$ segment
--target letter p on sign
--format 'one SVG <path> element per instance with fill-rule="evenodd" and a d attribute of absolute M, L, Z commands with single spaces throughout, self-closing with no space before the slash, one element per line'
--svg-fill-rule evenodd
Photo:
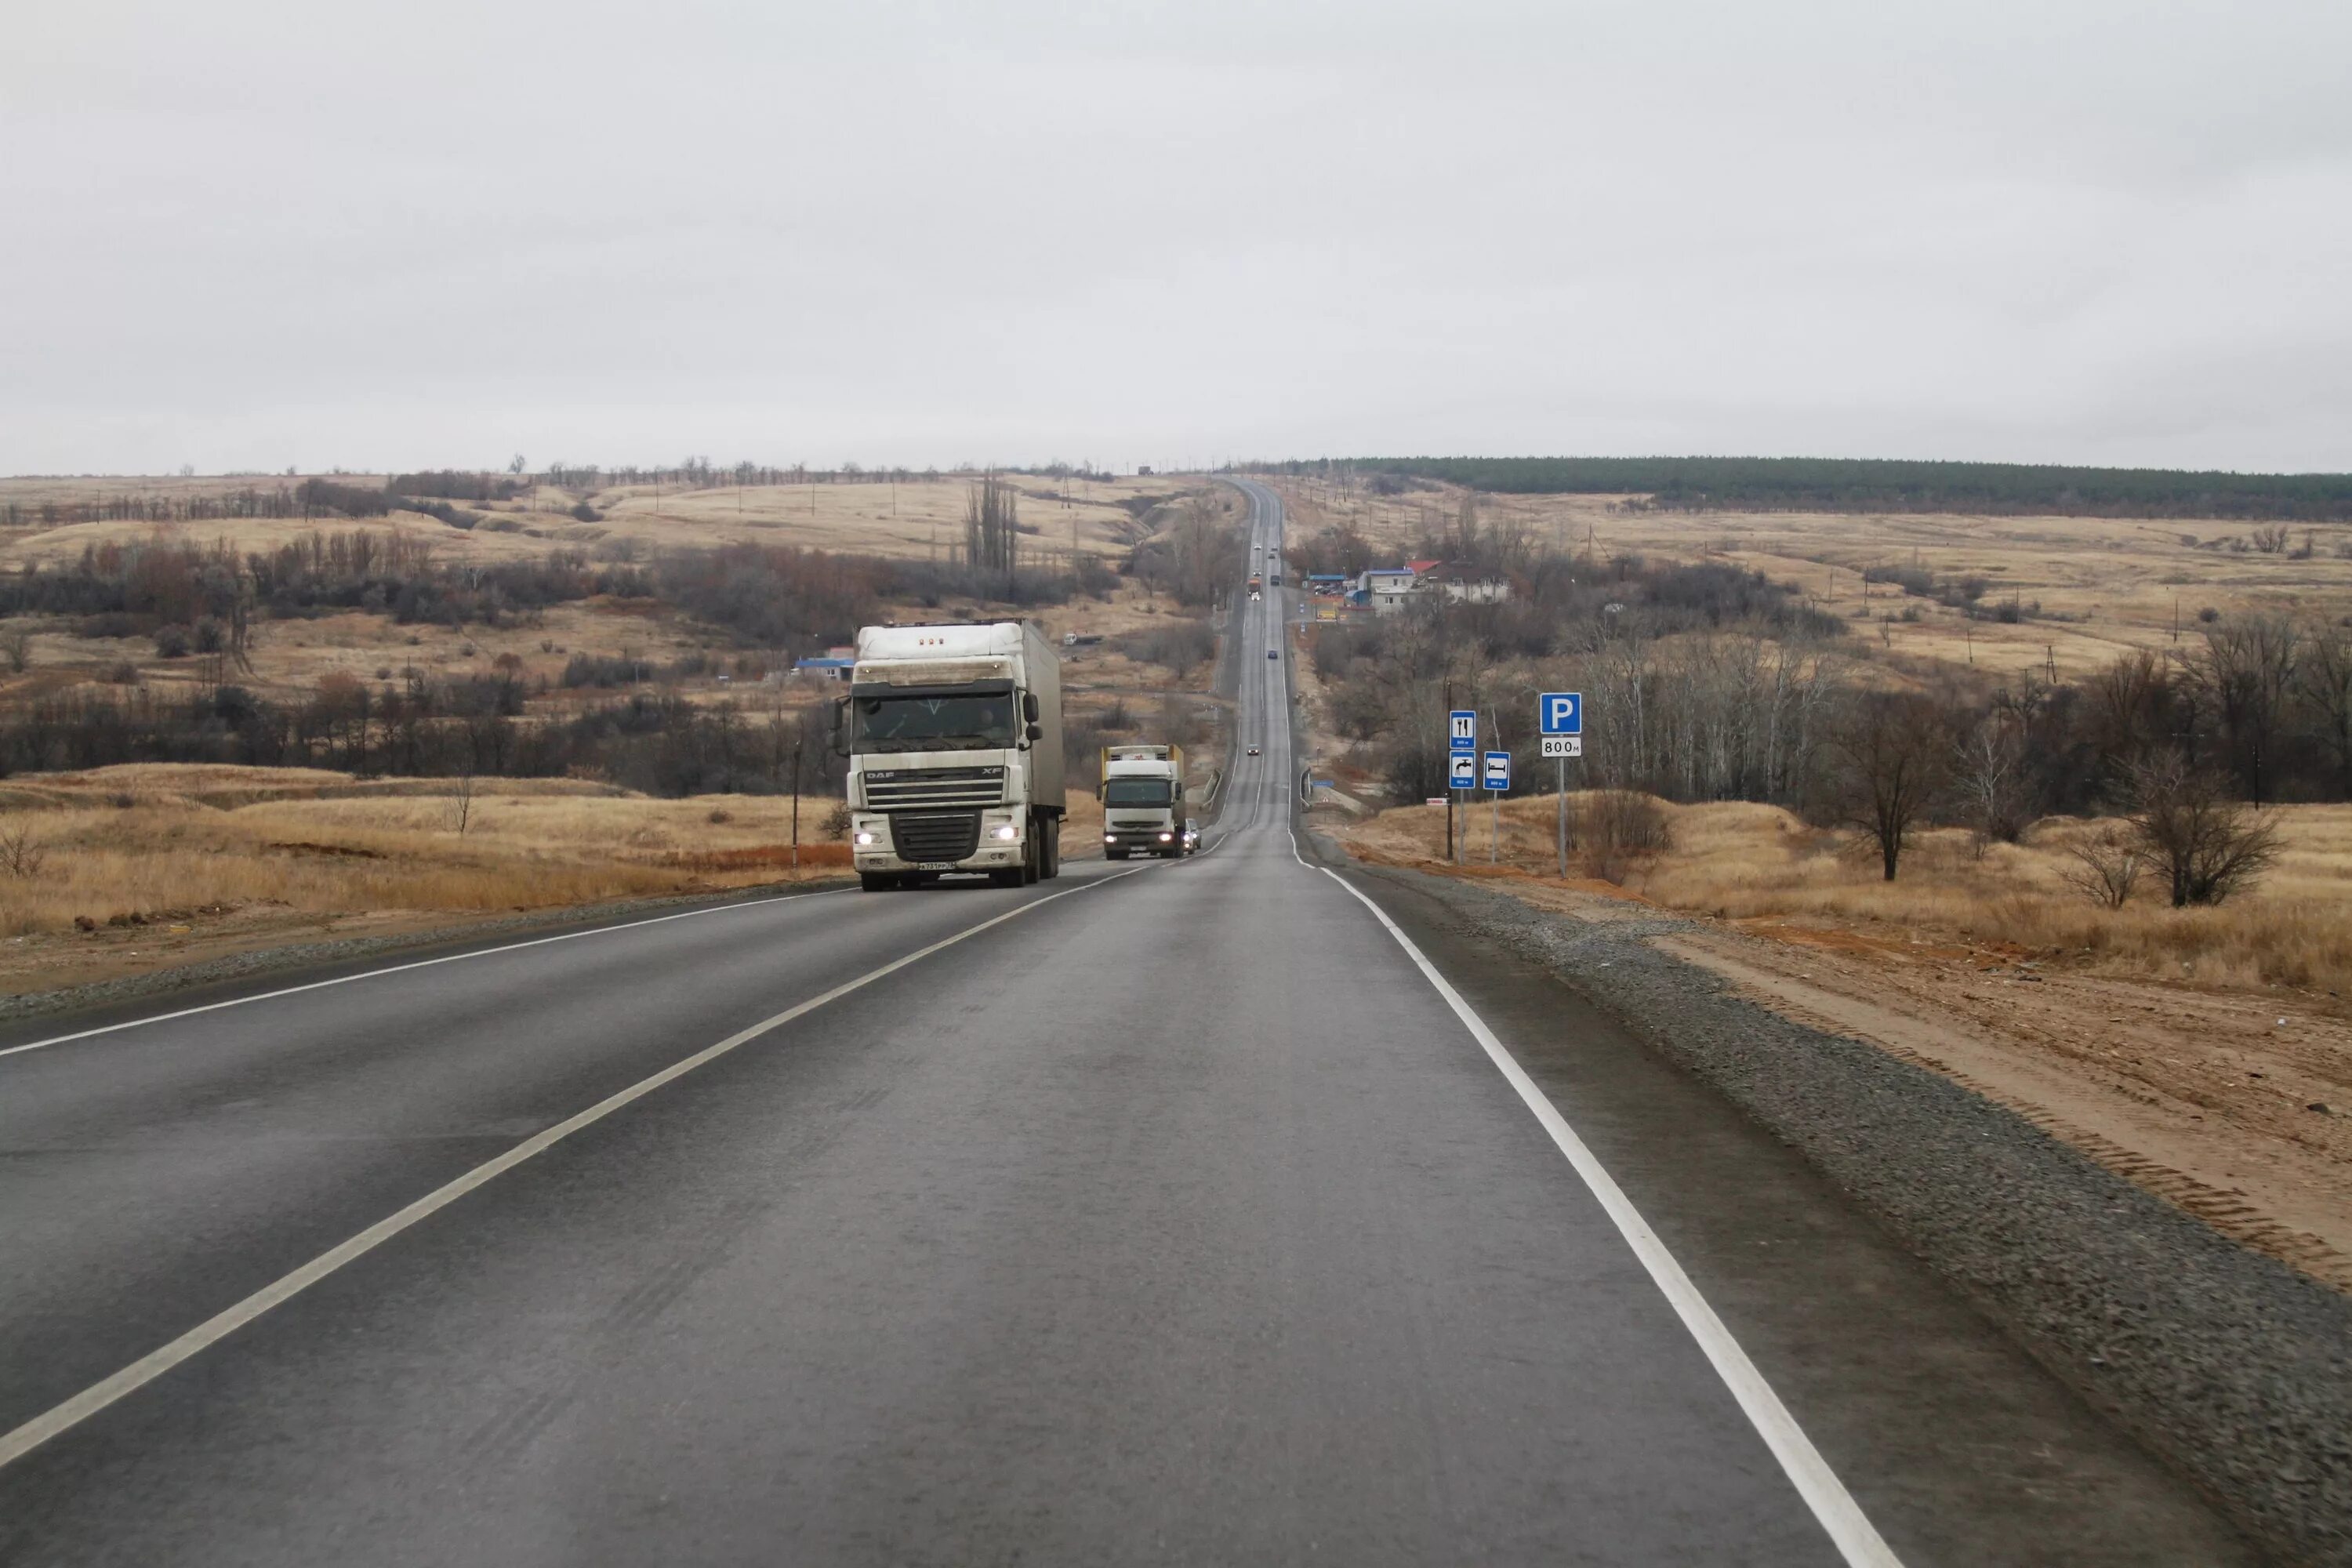
<path fill-rule="evenodd" d="M 1576 735 L 1581 732 L 1581 693 L 1554 692 L 1542 694 L 1539 700 L 1539 731 L 1542 735 Z"/>

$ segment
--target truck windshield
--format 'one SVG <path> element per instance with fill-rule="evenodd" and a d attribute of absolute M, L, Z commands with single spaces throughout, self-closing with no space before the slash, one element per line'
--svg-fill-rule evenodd
<path fill-rule="evenodd" d="M 859 697 L 853 701 L 854 723 L 851 744 L 854 752 L 996 748 L 1015 744 L 1014 698 L 1011 693 L 964 695 L 934 693 L 899 697 Z"/>
<path fill-rule="evenodd" d="M 1105 803 L 1108 805 L 1133 807 L 1166 807 L 1172 802 L 1171 784 L 1166 780 L 1144 778 L 1129 778 L 1109 780 L 1105 785 Z"/>

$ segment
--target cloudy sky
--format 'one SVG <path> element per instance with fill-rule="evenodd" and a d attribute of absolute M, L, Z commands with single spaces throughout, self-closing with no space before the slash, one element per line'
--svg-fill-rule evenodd
<path fill-rule="evenodd" d="M 145 471 L 578 461 L 1150 462 L 1343 453 L 1768 453 L 2352 470 L 2352 6 L 2340 0 L 1487 1 L 1286 0 L 699 3 L 19 0 L 0 68 L 0 472 Z"/>

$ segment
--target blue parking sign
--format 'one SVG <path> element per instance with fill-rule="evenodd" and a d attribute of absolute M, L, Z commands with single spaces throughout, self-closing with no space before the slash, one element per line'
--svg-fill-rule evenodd
<path fill-rule="evenodd" d="M 1581 694 L 1574 692 L 1548 692 L 1541 695 L 1539 700 L 1540 734 L 1548 735 L 1578 735 L 1581 733 Z"/>

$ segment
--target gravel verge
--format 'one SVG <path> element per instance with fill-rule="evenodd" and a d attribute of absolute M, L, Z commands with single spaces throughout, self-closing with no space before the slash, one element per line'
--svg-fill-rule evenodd
<path fill-rule="evenodd" d="M 2352 1565 L 2352 1300 L 2231 1240 L 1972 1091 L 1867 1044 L 1789 1021 L 1730 992 L 1714 974 L 1649 946 L 1647 937 L 1703 927 L 1673 916 L 1592 924 L 1542 910 L 1472 883 L 1417 871 L 1355 866 L 1356 873 L 1430 893 L 1474 936 L 1498 942 L 1547 968 L 1662 1054 L 1710 1084 L 1876 1215 L 1907 1247 L 2011 1330 L 2042 1362 L 2213 1496 L 2242 1525 L 2293 1562 Z"/>
<path fill-rule="evenodd" d="M 551 934 L 568 928 L 583 929 L 649 915 L 854 886 L 854 879 L 841 878 L 737 890 L 720 894 L 686 894 L 542 910 L 482 921 L 395 933 L 271 946 L 100 982 L 0 997 L 0 1024 L 118 1005 L 265 976 L 295 977 L 299 972 L 348 966 L 378 957 L 426 955 L 427 950 L 461 945 L 495 945 L 499 938 Z"/>

